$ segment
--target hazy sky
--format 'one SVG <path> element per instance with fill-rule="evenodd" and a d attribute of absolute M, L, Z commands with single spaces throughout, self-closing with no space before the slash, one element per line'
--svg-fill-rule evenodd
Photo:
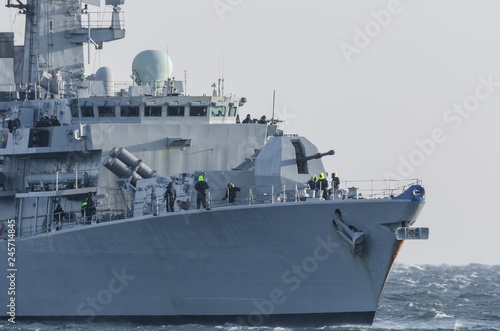
<path fill-rule="evenodd" d="M 338 173 L 341 180 L 382 179 L 391 176 L 422 179 L 427 192 L 427 203 L 416 225 L 431 227 L 429 241 L 406 241 L 397 262 L 466 264 L 471 262 L 500 264 L 500 222 L 495 198 L 500 182 L 500 151 L 497 145 L 500 141 L 500 3 L 496 1 L 440 1 L 224 0 L 127 0 L 124 6 L 127 34 L 126 39 L 106 44 L 103 51 L 92 55 L 93 62 L 86 70 L 91 73 L 101 66 L 110 66 L 117 80 L 130 80 L 132 60 L 136 54 L 145 49 L 167 50 L 174 64 L 174 77 L 182 80 L 186 69 L 188 78 L 187 94 L 210 94 L 212 83 L 224 72 L 226 92 L 247 97 L 249 101 L 242 111 L 257 117 L 272 114 L 272 92 L 277 91 L 276 115 L 286 121 L 282 126 L 285 132 L 305 135 L 323 151 L 334 149 L 337 155 L 324 159 L 327 170 Z M 22 31 L 16 11 L 0 8 L 0 18 L 10 17 L 9 21 L 2 19 L 0 29 Z"/>

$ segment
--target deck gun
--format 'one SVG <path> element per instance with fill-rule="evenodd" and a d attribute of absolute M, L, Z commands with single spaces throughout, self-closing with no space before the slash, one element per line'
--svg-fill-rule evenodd
<path fill-rule="evenodd" d="M 306 173 L 306 168 L 305 170 L 306 162 L 313 159 L 319 159 L 325 156 L 329 155 L 333 155 L 335 154 L 334 150 L 331 150 L 325 153 L 317 153 L 310 156 L 304 156 L 300 153 L 296 153 L 296 161 L 299 173 Z"/>

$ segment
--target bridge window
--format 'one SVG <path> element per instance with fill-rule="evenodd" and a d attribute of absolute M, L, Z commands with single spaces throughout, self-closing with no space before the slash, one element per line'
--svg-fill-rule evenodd
<path fill-rule="evenodd" d="M 183 106 L 168 106 L 167 111 L 167 116 L 176 116 L 183 117 L 185 113 L 185 107 Z"/>
<path fill-rule="evenodd" d="M 229 112 L 228 116 L 231 117 L 235 117 L 237 113 L 237 107 L 231 107 L 229 111 Z"/>
<path fill-rule="evenodd" d="M 211 116 L 214 117 L 224 117 L 226 112 L 226 108 L 225 106 L 222 106 L 218 107 L 212 107 Z"/>
<path fill-rule="evenodd" d="M 120 109 L 120 116 L 123 117 L 138 117 L 139 115 L 139 107 L 137 106 L 121 106 Z"/>
<path fill-rule="evenodd" d="M 149 117 L 161 117 L 162 111 L 162 107 L 160 106 L 145 106 L 145 111 L 144 116 Z"/>
<path fill-rule="evenodd" d="M 115 117 L 116 115 L 114 106 L 98 106 L 98 111 L 99 117 Z"/>
<path fill-rule="evenodd" d="M 81 106 L 81 109 L 82 117 L 94 117 L 94 111 L 93 106 Z"/>
<path fill-rule="evenodd" d="M 207 116 L 207 106 L 190 106 L 190 116 Z"/>

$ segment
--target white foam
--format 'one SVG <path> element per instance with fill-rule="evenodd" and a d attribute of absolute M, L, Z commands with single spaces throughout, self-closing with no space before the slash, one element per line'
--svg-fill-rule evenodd
<path fill-rule="evenodd" d="M 454 316 L 452 315 L 448 315 L 442 312 L 438 312 L 435 316 L 434 318 L 436 319 L 445 318 L 454 318 Z"/>
<path fill-rule="evenodd" d="M 417 269 L 421 271 L 425 271 L 426 270 L 424 266 L 419 265 L 415 265 L 411 264 L 410 267 L 413 268 Z"/>

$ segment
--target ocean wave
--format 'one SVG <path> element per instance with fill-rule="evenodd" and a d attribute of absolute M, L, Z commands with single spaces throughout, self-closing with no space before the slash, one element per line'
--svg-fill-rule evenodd
<path fill-rule="evenodd" d="M 456 316 L 452 315 L 449 315 L 445 313 L 441 312 L 439 312 L 433 317 L 437 319 L 444 318 L 453 318 Z"/>

